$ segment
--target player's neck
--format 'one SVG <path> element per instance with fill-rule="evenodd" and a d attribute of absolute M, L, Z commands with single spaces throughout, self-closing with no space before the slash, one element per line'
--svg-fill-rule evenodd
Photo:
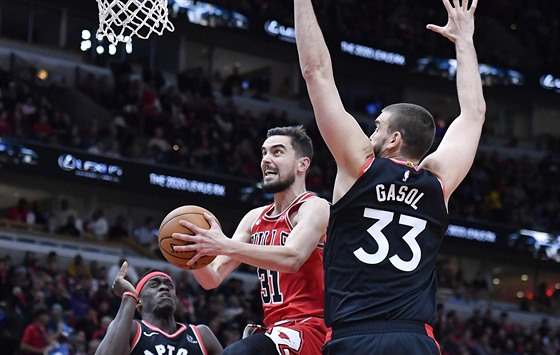
<path fill-rule="evenodd" d="M 389 152 L 384 152 L 379 156 L 381 157 L 395 160 L 400 161 L 407 164 L 408 165 L 413 167 L 417 167 L 419 163 L 420 162 L 416 159 L 411 159 L 410 157 L 402 155 L 398 151 L 393 153 Z"/>
<path fill-rule="evenodd" d="M 305 184 L 301 184 L 297 188 L 295 183 L 284 191 L 282 191 L 274 194 L 274 203 L 275 207 L 273 213 L 275 215 L 282 213 L 283 211 L 291 205 L 296 198 L 306 191 Z"/>
<path fill-rule="evenodd" d="M 168 334 L 173 334 L 177 329 L 177 325 L 176 321 L 173 316 L 172 316 L 165 318 L 160 318 L 153 316 L 149 316 L 143 318 L 145 321 L 160 329 Z"/>

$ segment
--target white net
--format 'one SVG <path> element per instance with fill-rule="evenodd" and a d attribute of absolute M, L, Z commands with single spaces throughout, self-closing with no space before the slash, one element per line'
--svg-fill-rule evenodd
<path fill-rule="evenodd" d="M 116 45 L 119 42 L 128 43 L 134 35 L 145 40 L 154 32 L 161 36 L 166 28 L 169 31 L 174 31 L 174 26 L 168 19 L 168 15 L 167 0 L 97 0 L 99 11 L 99 27 L 96 34 L 98 38 L 106 37 L 111 43 Z"/>

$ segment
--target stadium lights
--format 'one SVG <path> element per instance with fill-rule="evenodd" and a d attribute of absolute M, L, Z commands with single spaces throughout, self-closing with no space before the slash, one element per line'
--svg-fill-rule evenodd
<path fill-rule="evenodd" d="M 106 42 L 102 36 L 96 38 L 97 44 L 95 48 L 95 52 L 100 56 L 106 52 L 112 56 L 117 54 L 117 45 L 110 43 L 112 38 L 114 38 L 114 34 L 108 34 L 109 44 L 105 45 Z M 81 33 L 81 38 L 80 49 L 83 53 L 89 50 L 94 46 L 93 37 L 91 31 L 84 29 Z M 124 49 L 127 54 L 131 54 L 133 50 L 132 39 L 128 36 L 124 37 L 125 43 L 125 47 Z"/>
<path fill-rule="evenodd" d="M 43 69 L 39 69 L 36 74 L 37 78 L 43 81 L 47 79 L 49 76 L 49 72 L 47 70 Z"/>
<path fill-rule="evenodd" d="M 91 34 L 91 33 L 89 30 L 85 29 L 83 31 L 82 29 L 81 36 L 82 40 L 80 44 L 80 50 L 84 52 L 88 50 L 92 47 Z"/>

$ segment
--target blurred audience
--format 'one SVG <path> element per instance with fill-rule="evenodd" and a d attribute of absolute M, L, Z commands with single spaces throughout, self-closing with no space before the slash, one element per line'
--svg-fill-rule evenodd
<path fill-rule="evenodd" d="M 0 354 L 15 354 L 18 348 L 24 353 L 43 353 L 46 349 L 62 351 L 67 348 L 74 354 L 93 354 L 99 341 L 104 335 L 108 325 L 116 314 L 119 302 L 110 289 L 115 273 L 111 270 L 107 276 L 112 281 L 100 283 L 87 277 L 86 264 L 97 270 L 103 269 L 77 254 L 69 265 L 62 268 L 54 275 L 47 274 L 47 264 L 54 256 L 50 254 L 43 259 L 29 253 L 26 258 L 12 267 L 8 283 L 13 294 L 34 294 L 39 290 L 47 300 L 46 305 L 38 305 L 29 300 L 23 301 L 19 298 L 11 298 L 0 304 L 0 338 L 5 348 L 0 349 Z M 460 301 L 448 299 L 446 303 L 438 304 L 433 333 L 440 344 L 443 355 L 468 354 L 478 355 L 489 354 L 497 355 L 526 354 L 556 354 L 560 349 L 560 327 L 553 327 L 549 319 L 545 317 L 532 324 L 511 320 L 506 311 L 493 310 L 491 302 L 479 302 L 480 307 L 472 307 L 472 314 L 461 313 L 454 307 L 468 304 L 478 297 L 485 297 L 479 293 L 482 271 L 469 280 L 463 280 L 464 287 L 469 291 L 463 294 L 473 299 Z M 201 289 L 188 273 L 182 273 L 176 279 L 178 303 L 177 319 L 187 322 L 201 322 L 209 325 L 224 346 L 240 338 L 245 324 L 261 322 L 261 315 L 256 311 L 260 303 L 260 297 L 255 298 L 251 292 L 246 293 L 243 281 L 233 278 L 216 290 L 208 291 Z M 67 299 L 61 304 L 60 292 L 61 288 L 68 291 Z M 31 265 L 35 269 L 34 273 L 25 272 Z M 113 266 L 115 270 L 119 268 L 122 259 Z M 30 312 L 22 311 L 25 303 Z M 8 256 L 0 256 L 0 261 L 5 261 Z M 61 281 L 45 283 L 45 279 Z M 138 271 L 143 273 L 150 267 L 146 267 Z M 459 274 L 461 270 L 450 268 Z"/>

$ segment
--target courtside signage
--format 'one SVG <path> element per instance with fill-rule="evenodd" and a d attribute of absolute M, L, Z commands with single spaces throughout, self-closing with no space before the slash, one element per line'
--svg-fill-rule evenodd
<path fill-rule="evenodd" d="M 264 29 L 266 33 L 270 36 L 275 37 L 282 41 L 291 43 L 295 43 L 296 39 L 295 38 L 295 29 L 292 27 L 282 25 L 278 21 L 274 20 L 269 20 L 265 22 Z"/>
<path fill-rule="evenodd" d="M 177 196 L 177 193 L 191 195 L 203 199 L 218 200 L 222 203 L 236 205 L 252 202 L 245 199 L 247 189 L 254 185 L 255 181 L 201 173 L 179 169 L 175 169 L 171 166 L 156 165 L 127 159 L 118 159 L 96 155 L 69 149 L 59 149 L 28 141 L 20 140 L 7 140 L 0 138 L 0 174 L 3 169 L 7 169 L 35 175 L 46 175 L 57 178 L 61 183 L 68 181 L 74 181 L 86 184 L 94 183 L 134 191 L 162 193 Z"/>
<path fill-rule="evenodd" d="M 372 48 L 367 46 L 350 42 L 345 41 L 341 41 L 340 46 L 342 52 L 354 56 L 385 63 L 394 65 L 405 66 L 406 62 L 406 57 L 402 54 L 390 52 L 379 49 Z"/>
<path fill-rule="evenodd" d="M 488 230 L 481 229 L 463 226 L 459 225 L 449 224 L 448 229 L 447 227 L 446 235 L 452 237 L 480 242 L 492 243 L 496 243 L 497 239 L 497 236 L 495 232 Z"/>
<path fill-rule="evenodd" d="M 64 171 L 72 173 L 78 176 L 86 178 L 119 183 L 122 175 L 123 175 L 123 169 L 121 166 L 87 159 L 81 159 L 76 155 L 65 153 L 58 156 L 58 167 Z"/>
<path fill-rule="evenodd" d="M 225 185 L 202 181 L 195 180 L 155 173 L 149 173 L 149 184 L 152 185 L 167 189 L 183 191 L 187 191 L 193 193 L 197 193 L 212 196 L 226 197 L 226 187 Z"/>
<path fill-rule="evenodd" d="M 540 85 L 544 88 L 550 90 L 556 91 L 556 92 L 560 93 L 560 79 L 559 77 L 555 77 L 551 74 L 549 74 L 541 76 L 540 81 Z"/>

